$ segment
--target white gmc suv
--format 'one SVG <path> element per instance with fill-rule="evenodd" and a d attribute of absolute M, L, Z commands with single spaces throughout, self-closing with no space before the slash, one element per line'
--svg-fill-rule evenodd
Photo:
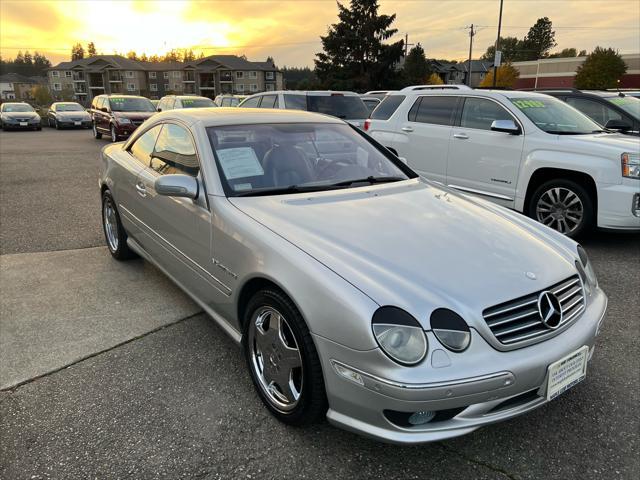
<path fill-rule="evenodd" d="M 465 192 L 483 197 L 526 214 L 546 225 L 570 236 L 576 236 L 595 225 L 602 228 L 624 230 L 640 230 L 640 139 L 608 132 L 574 108 L 550 96 L 531 92 L 478 90 L 458 85 L 442 86 L 414 86 L 388 94 L 365 123 L 365 130 L 380 143 L 407 161 L 414 170 L 428 178 Z"/>

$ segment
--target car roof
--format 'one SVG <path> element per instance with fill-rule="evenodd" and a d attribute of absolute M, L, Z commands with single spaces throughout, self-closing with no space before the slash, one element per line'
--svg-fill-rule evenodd
<path fill-rule="evenodd" d="M 190 125 L 201 121 L 205 127 L 232 125 L 243 125 L 277 123 L 315 123 L 342 124 L 346 123 L 337 118 L 322 114 L 297 110 L 248 108 L 220 107 L 212 108 L 170 110 L 153 115 L 155 120 L 172 119 L 180 120 Z"/>
<path fill-rule="evenodd" d="M 345 96 L 361 96 L 355 92 L 349 91 L 327 90 L 276 90 L 274 91 L 270 91 L 260 92 L 252 95 L 278 94 L 280 93 L 284 94 L 303 95 L 324 95 L 328 96 L 332 94 L 337 94 Z"/>

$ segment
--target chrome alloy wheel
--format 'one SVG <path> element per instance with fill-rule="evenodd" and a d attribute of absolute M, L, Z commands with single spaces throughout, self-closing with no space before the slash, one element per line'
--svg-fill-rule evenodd
<path fill-rule="evenodd" d="M 256 310 L 250 321 L 248 337 L 250 352 L 250 364 L 257 382 L 271 405 L 277 410 L 284 413 L 291 411 L 298 403 L 302 391 L 303 375 L 301 354 L 292 330 L 283 316 L 272 307 L 266 306 Z"/>
<path fill-rule="evenodd" d="M 554 187 L 544 192 L 540 197 L 536 205 L 536 217 L 539 222 L 564 234 L 569 234 L 576 230 L 582 223 L 584 216 L 584 206 L 578 195 L 573 191 L 563 187 Z"/>
<path fill-rule="evenodd" d="M 103 216 L 104 228 L 108 244 L 111 251 L 115 252 L 118 250 L 119 244 L 118 226 L 115 208 L 110 198 L 105 198 L 103 206 Z"/>

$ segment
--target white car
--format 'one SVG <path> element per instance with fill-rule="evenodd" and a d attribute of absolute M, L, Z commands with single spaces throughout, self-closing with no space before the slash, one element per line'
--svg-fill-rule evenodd
<path fill-rule="evenodd" d="M 244 95 L 221 94 L 215 97 L 214 101 L 218 106 L 223 107 L 236 107 L 248 96 Z"/>
<path fill-rule="evenodd" d="M 411 167 L 425 177 L 465 192 L 483 197 L 524 213 L 550 227 L 570 236 L 574 237 L 594 226 L 607 229 L 626 230 L 640 230 L 640 143 L 637 138 L 610 133 L 574 108 L 550 96 L 531 92 L 475 90 L 467 86 L 413 86 L 388 95 L 365 124 L 365 131 L 395 154 L 406 159 Z"/>
<path fill-rule="evenodd" d="M 273 108 L 280 109 L 301 110 L 326 114 L 339 118 L 359 128 L 363 128 L 365 120 L 369 117 L 369 111 L 359 95 L 355 92 L 345 91 L 278 91 L 264 92 L 250 96 L 238 106 L 242 108 Z"/>

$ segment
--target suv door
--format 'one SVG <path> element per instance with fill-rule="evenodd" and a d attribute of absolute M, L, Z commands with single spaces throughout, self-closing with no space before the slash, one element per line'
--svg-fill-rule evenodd
<path fill-rule="evenodd" d="M 169 274 L 199 298 L 208 303 L 221 301 L 228 293 L 228 287 L 212 275 L 214 266 L 211 254 L 211 214 L 209 209 L 197 152 L 193 138 L 187 128 L 174 123 L 164 123 L 157 140 L 150 161 L 150 166 L 140 171 L 138 178 L 138 186 L 143 190 L 145 195 L 140 202 L 142 206 L 140 216 L 143 223 L 144 232 L 142 237 L 145 247 Z M 181 174 L 195 177 L 199 185 L 199 196 L 194 200 L 187 198 L 157 195 L 154 185 L 157 178 L 168 174 Z"/>
<path fill-rule="evenodd" d="M 456 188 L 489 197 L 502 205 L 513 207 L 515 197 L 515 191 L 524 142 L 524 134 L 515 135 L 490 130 L 494 120 L 512 120 L 519 125 L 515 117 L 494 99 L 475 97 L 464 97 L 460 115 L 452 131 L 447 164 L 447 184 Z"/>
<path fill-rule="evenodd" d="M 407 159 L 409 165 L 420 174 L 432 180 L 442 183 L 446 182 L 447 159 L 449 146 L 449 139 L 459 103 L 461 97 L 450 95 L 425 95 L 417 98 L 407 113 L 405 118 L 401 118 L 396 128 L 398 133 L 394 139 L 394 144 L 399 156 Z"/>

